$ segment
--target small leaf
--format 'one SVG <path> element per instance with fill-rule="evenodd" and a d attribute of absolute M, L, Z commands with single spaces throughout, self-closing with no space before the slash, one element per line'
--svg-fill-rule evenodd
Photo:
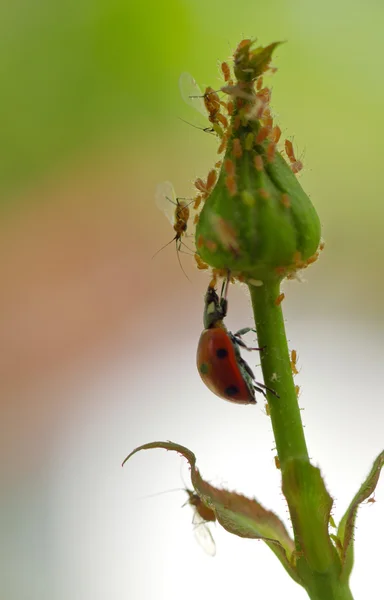
<path fill-rule="evenodd" d="M 229 532 L 244 538 L 260 539 L 264 541 L 276 555 L 287 571 L 297 583 L 302 583 L 294 567 L 295 551 L 295 546 L 284 525 L 275 513 L 266 509 L 257 501 L 236 493 L 214 487 L 207 482 L 203 480 L 196 466 L 196 457 L 188 448 L 172 442 L 152 442 L 138 447 L 128 455 L 123 464 L 136 453 L 144 449 L 161 448 L 177 452 L 186 458 L 191 468 L 191 478 L 194 489 L 206 506 L 213 510 L 219 523 Z"/>
<path fill-rule="evenodd" d="M 333 501 L 326 488 L 319 469 L 304 460 L 292 459 L 285 463 L 283 474 L 283 491 L 289 506 L 297 541 L 311 570 L 320 573 L 328 571 L 333 565 L 340 570 L 338 555 L 328 533 L 329 520 Z M 316 512 L 312 510 L 316 505 Z"/>
<path fill-rule="evenodd" d="M 375 491 L 377 485 L 381 470 L 384 464 L 384 451 L 378 455 L 374 462 L 370 472 L 352 501 L 340 522 L 338 529 L 338 535 L 341 545 L 340 553 L 342 564 L 342 572 L 341 576 L 343 581 L 347 581 L 351 573 L 354 559 L 353 536 L 358 507 L 364 501 Z"/>

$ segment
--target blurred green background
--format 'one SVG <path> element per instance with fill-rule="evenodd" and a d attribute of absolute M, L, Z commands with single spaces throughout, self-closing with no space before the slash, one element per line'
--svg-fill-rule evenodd
<path fill-rule="evenodd" d="M 0 323 L 1 473 L 7 492 L 0 505 L 6 523 L 1 597 L 9 599 L 159 598 L 159 590 L 132 596 L 141 576 L 147 586 L 158 579 L 126 569 L 133 530 L 144 542 L 136 548 L 142 569 L 163 569 L 168 562 L 161 535 L 139 530 L 150 512 L 137 501 L 143 483 L 137 476 L 135 496 L 122 476 L 119 462 L 133 446 L 160 437 L 189 444 L 207 461 L 213 458 L 211 473 L 235 482 L 238 466 L 229 439 L 244 449 L 245 437 L 252 446 L 246 456 L 259 458 L 243 472 L 252 495 L 257 483 L 265 480 L 273 462 L 271 431 L 258 406 L 250 419 L 205 391 L 195 370 L 195 348 L 201 328 L 202 296 L 207 280 L 184 255 L 181 259 L 193 286 L 182 275 L 172 246 L 150 261 L 153 254 L 173 236 L 171 226 L 154 206 L 155 184 L 171 179 L 179 196 L 191 195 L 195 177 L 204 177 L 217 157 L 215 138 L 184 124 L 178 117 L 194 122 L 195 114 L 181 99 L 177 81 L 182 71 L 190 72 L 201 85 L 220 86 L 218 63 L 228 58 L 242 37 L 257 38 L 261 44 L 285 40 L 274 56 L 272 106 L 284 137 L 293 137 L 295 149 L 305 166 L 299 178 L 320 214 L 326 246 L 321 260 L 304 274 L 309 284 L 287 283 L 284 307 L 289 327 L 289 343 L 299 351 L 306 425 L 315 461 L 319 460 L 339 498 L 338 511 L 346 505 L 382 444 L 381 381 L 383 309 L 384 205 L 380 185 L 384 94 L 382 63 L 384 52 L 384 4 L 378 0 L 304 0 L 236 1 L 170 0 L 142 3 L 118 0 L 14 1 L 0 4 Z M 377 523 L 371 522 L 356 579 L 366 594 L 365 568 L 380 579 L 380 551 L 373 558 L 368 552 Z M 252 324 L 247 296 L 236 288 L 231 293 L 230 328 Z M 174 596 L 196 597 L 194 588 L 186 586 L 186 573 L 182 583 L 170 575 L 166 581 L 177 586 Z M 239 592 L 230 562 L 220 573 L 228 573 L 228 598 Z M 148 494 L 181 485 L 171 478 L 168 485 L 158 479 Z M 281 574 L 281 588 L 287 598 L 298 598 L 296 587 L 286 590 L 286 574 Z M 270 491 L 282 503 L 276 471 Z M 211 566 L 205 566 L 214 596 L 220 576 L 211 578 Z M 271 580 L 268 569 L 261 569 L 267 597 Z M 166 540 L 174 513 L 155 522 L 167 525 Z M 161 467 L 154 461 L 150 474 L 160 475 Z M 135 504 L 127 509 L 127 496 Z M 233 473 L 225 470 L 232 460 Z"/>

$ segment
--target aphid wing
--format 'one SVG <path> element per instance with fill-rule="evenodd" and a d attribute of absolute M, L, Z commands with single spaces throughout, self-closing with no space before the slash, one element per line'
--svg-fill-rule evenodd
<path fill-rule="evenodd" d="M 192 76 L 188 72 L 184 72 L 180 75 L 179 82 L 179 86 L 182 98 L 186 104 L 192 107 L 206 117 L 208 116 L 206 108 L 204 103 L 203 94 L 200 88 Z"/>
<path fill-rule="evenodd" d="M 166 181 L 157 185 L 155 195 L 155 201 L 157 206 L 166 216 L 172 225 L 173 226 L 175 222 L 175 211 L 177 207 L 176 197 L 172 182 Z"/>
<path fill-rule="evenodd" d="M 216 545 L 207 523 L 203 520 L 197 512 L 195 512 L 193 520 L 194 528 L 194 534 L 196 539 L 199 544 L 203 549 L 209 556 L 215 556 L 216 552 Z"/>

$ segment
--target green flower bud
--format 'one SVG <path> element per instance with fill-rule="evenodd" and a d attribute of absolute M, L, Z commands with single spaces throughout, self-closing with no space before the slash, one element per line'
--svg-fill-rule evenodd
<path fill-rule="evenodd" d="M 234 274 L 240 275 L 247 280 L 265 281 L 271 279 L 281 279 L 313 261 L 320 241 L 320 222 L 314 207 L 294 175 L 303 165 L 295 158 L 291 142 L 286 141 L 286 151 L 290 165 L 276 148 L 281 132 L 277 126 L 273 127 L 269 105 L 270 91 L 262 86 L 261 74 L 268 68 L 272 52 L 278 43 L 251 51 L 251 41 L 239 45 L 235 53 L 235 74 L 238 82 L 223 89 L 231 96 L 233 107 L 230 125 L 224 135 L 227 145 L 217 182 L 207 199 L 199 217 L 196 230 L 196 245 L 198 254 L 204 262 L 217 269 L 228 269 Z"/>

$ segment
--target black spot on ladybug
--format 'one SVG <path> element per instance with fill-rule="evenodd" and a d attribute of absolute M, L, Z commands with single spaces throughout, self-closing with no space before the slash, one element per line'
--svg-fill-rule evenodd
<path fill-rule="evenodd" d="M 223 359 L 227 357 L 228 355 L 228 351 L 224 348 L 220 348 L 216 351 L 216 355 L 219 359 Z"/>
<path fill-rule="evenodd" d="M 238 387 L 234 385 L 231 385 L 227 387 L 225 391 L 226 395 L 231 396 L 231 397 L 234 396 L 239 393 L 239 389 Z"/>
<path fill-rule="evenodd" d="M 204 375 L 208 374 L 209 370 L 209 365 L 206 363 L 202 363 L 199 368 L 200 372 Z"/>

